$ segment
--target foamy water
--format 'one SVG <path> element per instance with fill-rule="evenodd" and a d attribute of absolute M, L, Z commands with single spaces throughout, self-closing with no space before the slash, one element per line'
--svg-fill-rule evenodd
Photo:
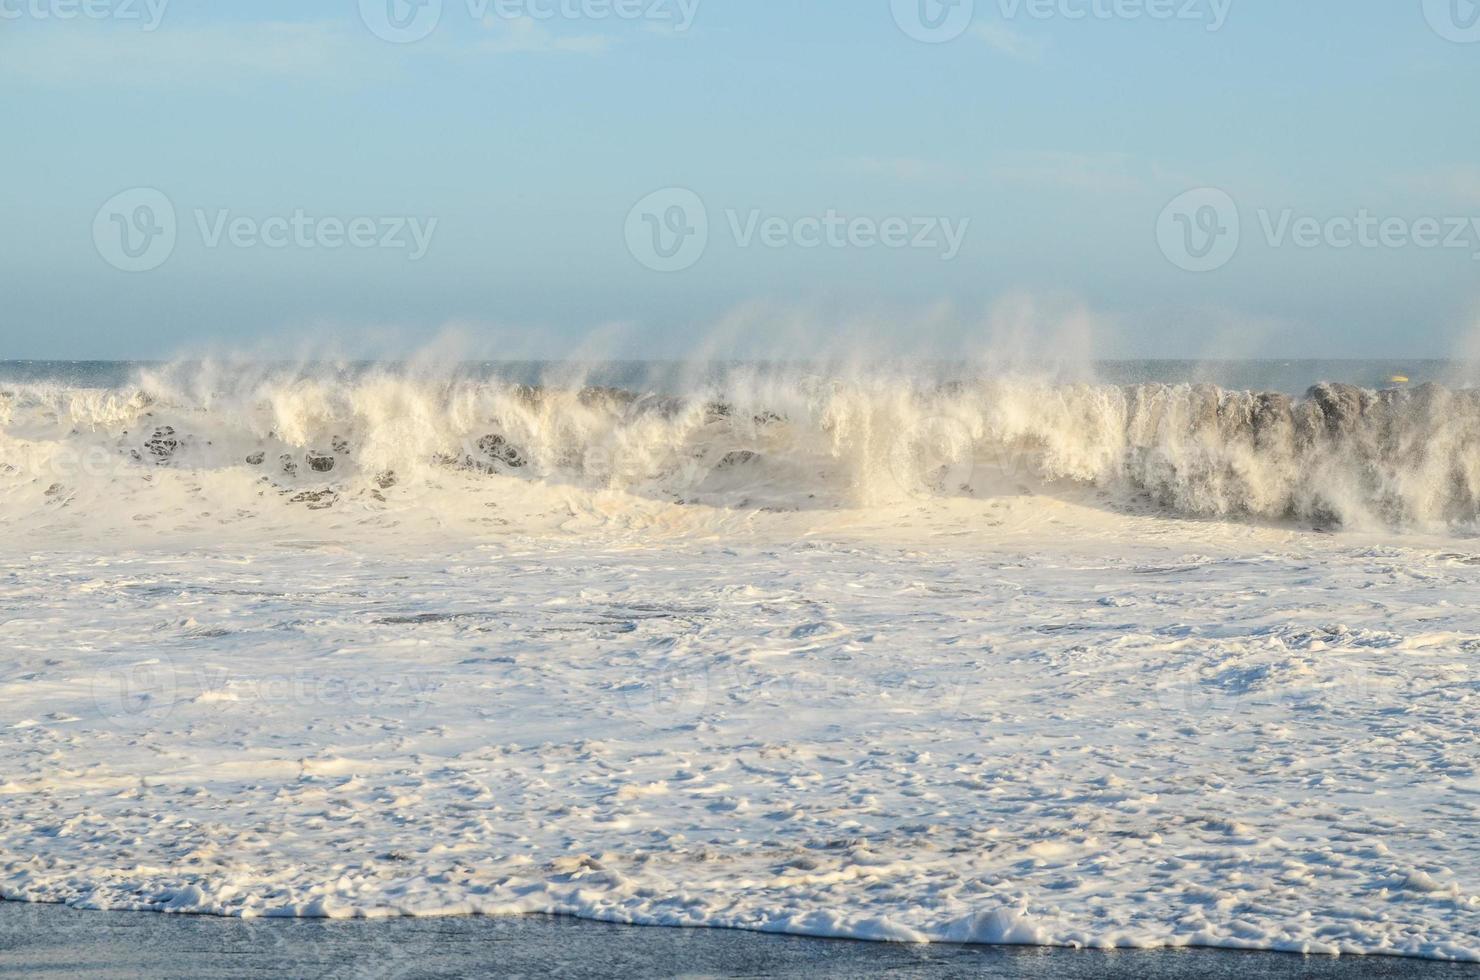
<path fill-rule="evenodd" d="M 1467 531 L 1480 515 L 1480 390 L 1452 390 L 1436 383 L 1374 391 L 1336 382 L 1317 385 L 1302 399 L 1271 391 L 1226 390 L 1210 384 L 1073 384 L 1023 378 L 942 382 L 895 375 L 824 376 L 791 370 L 739 370 L 669 391 L 443 376 L 375 369 L 346 375 L 201 367 L 143 371 L 129 383 L 105 388 L 35 380 L 0 389 L 0 434 L 6 523 L 113 530 L 142 523 L 158 529 L 266 522 L 337 526 L 480 517 L 478 497 L 518 480 L 522 494 L 620 492 L 667 503 L 734 509 L 862 508 L 907 499 L 987 498 L 1002 492 L 1099 493 L 1113 506 L 1152 505 L 1174 515 L 1316 522 L 1324 526 Z"/>
<path fill-rule="evenodd" d="M 1476 770 L 1480 449 L 1480 395 L 1457 386 L 1323 386 L 1305 395 L 1159 380 L 744 368 L 672 374 L 661 386 L 562 368 L 525 378 L 403 368 L 326 372 L 231 366 L 147 367 L 108 378 L 26 377 L 0 384 L 1 724 L 10 735 L 0 787 L 0 897 L 81 905 L 256 916 L 561 912 L 614 921 L 731 927 L 876 939 L 1108 946 L 1215 946 L 1480 960 L 1480 776 Z"/>

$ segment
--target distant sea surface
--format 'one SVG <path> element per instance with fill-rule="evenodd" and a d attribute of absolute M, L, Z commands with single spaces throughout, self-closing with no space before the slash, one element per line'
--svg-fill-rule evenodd
<path fill-rule="evenodd" d="M 1259 360 L 1217 361 L 1163 360 L 1107 360 L 1070 368 L 1050 366 L 1028 368 L 1065 381 L 1096 381 L 1113 384 L 1164 383 L 1210 383 L 1226 389 L 1272 391 L 1299 396 L 1320 382 L 1340 382 L 1372 389 L 1435 382 L 1463 388 L 1480 382 L 1480 367 L 1445 360 Z M 657 361 L 617 361 L 581 368 L 580 377 L 587 384 L 663 392 L 689 387 L 696 378 L 718 380 L 737 370 L 834 373 L 830 366 L 788 362 L 719 362 L 698 366 L 690 363 Z M 119 387 L 129 384 L 141 370 L 167 367 L 163 361 L 0 361 L 0 383 L 48 382 L 81 387 Z M 527 384 L 543 383 L 570 375 L 572 365 L 546 361 L 506 361 L 502 362 L 462 362 L 448 367 L 448 373 L 463 377 L 484 377 Z M 998 371 L 991 363 L 899 362 L 877 362 L 879 372 L 954 381 L 975 380 L 992 376 Z M 380 368 L 399 368 L 395 363 L 364 361 L 302 365 L 283 361 L 282 369 L 298 368 L 309 374 L 337 374 L 348 378 Z"/>

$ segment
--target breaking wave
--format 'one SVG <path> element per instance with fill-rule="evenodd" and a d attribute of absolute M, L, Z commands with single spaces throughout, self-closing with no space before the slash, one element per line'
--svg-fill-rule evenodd
<path fill-rule="evenodd" d="M 906 499 L 1091 491 L 1107 506 L 1154 506 L 1173 514 L 1218 519 L 1297 520 L 1327 526 L 1472 527 L 1480 516 L 1480 391 L 1428 386 L 1374 391 L 1335 383 L 1316 386 L 1304 398 L 1202 385 L 1058 383 L 1021 377 L 949 383 L 885 376 L 832 377 L 742 370 L 666 393 L 582 383 L 530 385 L 486 377 L 433 376 L 389 368 L 328 375 L 297 371 L 253 373 L 197 368 L 141 372 L 129 384 L 110 388 L 26 382 L 0 388 L 0 523 L 13 524 L 61 508 L 71 522 L 113 512 L 121 520 L 146 520 L 153 496 L 172 495 L 172 506 L 247 519 L 265 512 L 406 513 L 468 493 L 522 484 L 554 490 L 621 491 L 672 504 L 760 510 L 865 507 Z"/>

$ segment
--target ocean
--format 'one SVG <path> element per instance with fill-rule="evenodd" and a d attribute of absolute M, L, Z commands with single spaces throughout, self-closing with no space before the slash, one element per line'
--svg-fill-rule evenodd
<path fill-rule="evenodd" d="M 1214 384 L 1227 389 L 1264 390 L 1300 395 L 1321 382 L 1340 382 L 1373 389 L 1392 387 L 1396 377 L 1413 386 L 1430 382 L 1465 388 L 1480 382 L 1480 368 L 1471 363 L 1448 360 L 1147 360 L 1104 360 L 1081 363 L 1032 362 L 1016 359 L 1000 367 L 988 362 L 921 360 L 847 365 L 856 373 L 885 373 L 944 382 L 990 378 L 1004 371 L 1072 381 L 1098 380 L 1111 384 L 1164 383 Z M 698 365 L 689 362 L 645 360 L 582 364 L 578 369 L 566 363 L 546 361 L 463 361 L 437 366 L 441 373 L 531 384 L 578 375 L 591 384 L 607 386 L 671 388 L 691 383 L 696 377 L 715 383 L 743 371 L 800 374 L 837 372 L 837 363 L 781 362 L 708 362 Z M 0 361 L 0 383 L 54 382 L 84 387 L 121 387 L 138 378 L 141 372 L 175 368 L 199 370 L 210 363 L 201 361 Z M 265 365 L 283 372 L 351 377 L 379 370 L 404 371 L 416 362 L 350 361 L 336 362 L 283 362 Z"/>
<path fill-rule="evenodd" d="M 1480 395 L 1462 364 L 1346 362 L 1015 364 L 440 364 L 0 363 L 0 726 L 8 735 L 0 777 L 0 898 L 94 909 L 305 918 L 558 915 L 605 921 L 901 942 L 1144 949 L 1193 947 L 1480 961 L 1480 775 L 1475 734 L 1480 717 Z"/>

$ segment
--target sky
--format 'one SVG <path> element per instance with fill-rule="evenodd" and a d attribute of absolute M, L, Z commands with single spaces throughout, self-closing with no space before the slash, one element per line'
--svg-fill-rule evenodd
<path fill-rule="evenodd" d="M 275 352 L 318 343 L 368 357 L 460 336 L 488 357 L 786 355 L 857 346 L 903 354 L 975 351 L 1004 338 L 1038 347 L 1079 346 L 1100 357 L 1443 357 L 1474 348 L 1480 325 L 1480 6 L 1465 0 L 301 0 L 0 0 L 4 196 L 0 198 L 0 359 L 161 358 L 208 348 Z"/>

